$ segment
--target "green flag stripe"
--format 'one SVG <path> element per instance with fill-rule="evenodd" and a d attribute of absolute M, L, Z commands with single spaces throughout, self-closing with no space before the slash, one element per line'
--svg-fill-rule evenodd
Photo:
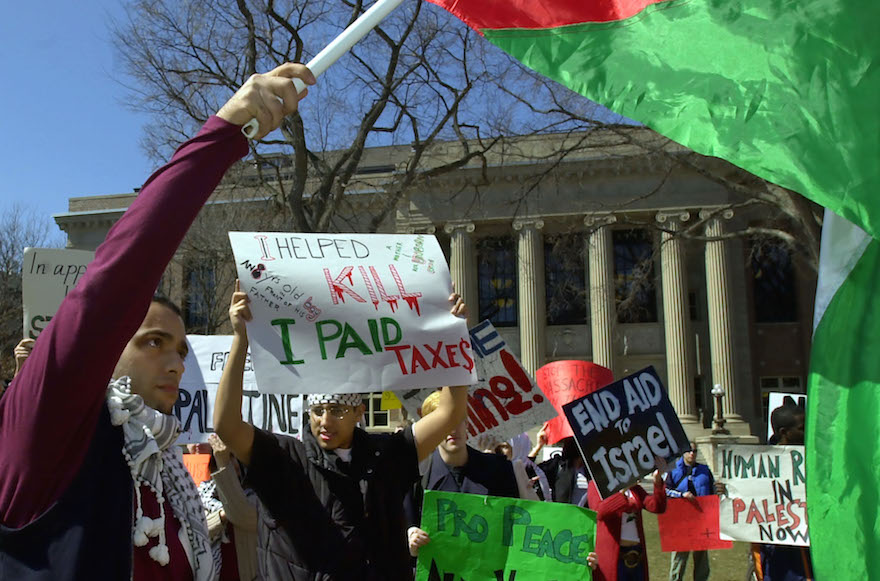
<path fill-rule="evenodd" d="M 871 2 L 851 11 L 831 0 L 767 2 L 755 0 L 728 3 L 694 0 L 656 3 L 630 19 L 605 23 L 590 23 L 538 30 L 514 29 L 481 30 L 488 40 L 531 68 L 700 153 L 723 158 L 770 181 L 802 193 L 880 238 L 880 212 L 872 213 L 873 197 L 880 188 L 880 131 L 876 131 L 877 97 L 880 92 L 880 69 L 873 60 L 880 55 L 880 36 L 874 33 L 880 14 L 880 3 Z"/>
<path fill-rule="evenodd" d="M 880 294 L 880 241 L 871 240 L 858 262 L 831 300 L 815 331 L 812 352 L 807 417 L 807 496 L 813 563 L 817 579 L 880 579 L 880 451 L 880 312 L 877 298 Z M 822 260 L 846 262 L 847 257 L 835 255 L 835 248 L 822 248 L 832 254 Z"/>

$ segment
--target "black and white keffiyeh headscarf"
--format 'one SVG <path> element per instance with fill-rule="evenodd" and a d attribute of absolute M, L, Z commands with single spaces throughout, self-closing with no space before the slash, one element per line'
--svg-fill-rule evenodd
<path fill-rule="evenodd" d="M 134 484 L 136 503 L 135 523 L 132 533 L 134 546 L 145 546 L 151 538 L 158 537 L 158 544 L 150 549 L 149 556 L 162 565 L 167 565 L 170 560 L 165 532 L 164 500 L 167 498 L 189 545 L 187 552 L 195 581 L 212 581 L 219 570 L 213 559 L 204 512 L 196 486 L 184 464 L 180 447 L 173 445 L 180 433 L 179 421 L 172 415 L 166 415 L 145 405 L 141 397 L 131 392 L 129 377 L 124 377 L 109 383 L 107 394 L 107 401 L 113 425 L 122 427 L 124 435 L 123 455 L 128 463 Z M 151 519 L 143 514 L 140 490 L 141 485 L 147 486 L 156 496 L 160 511 L 159 519 Z"/>
<path fill-rule="evenodd" d="M 202 482 L 197 486 L 200 499 L 206 513 L 212 513 L 223 509 L 223 503 L 217 498 L 216 489 L 216 484 L 213 479 Z"/>
<path fill-rule="evenodd" d="M 334 404 L 347 405 L 353 407 L 357 407 L 363 403 L 363 398 L 362 394 L 356 393 L 335 393 L 333 394 L 311 394 L 307 396 L 307 407 L 310 408 L 315 405 L 330 404 Z"/>

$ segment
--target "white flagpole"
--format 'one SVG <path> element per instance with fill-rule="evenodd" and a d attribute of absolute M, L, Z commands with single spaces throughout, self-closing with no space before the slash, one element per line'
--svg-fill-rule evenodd
<path fill-rule="evenodd" d="M 312 59 L 306 65 L 317 78 L 321 74 L 349 50 L 404 0 L 377 0 L 371 7 Z M 241 128 L 246 137 L 252 138 L 259 132 L 259 122 L 254 118 Z M 293 82 L 298 94 L 305 90 L 305 84 L 298 78 L 294 78 Z"/>

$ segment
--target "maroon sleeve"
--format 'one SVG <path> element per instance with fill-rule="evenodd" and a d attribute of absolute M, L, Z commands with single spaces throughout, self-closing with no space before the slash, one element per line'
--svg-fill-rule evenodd
<path fill-rule="evenodd" d="M 604 520 L 614 517 L 619 517 L 625 512 L 631 509 L 629 500 L 625 494 L 619 492 L 610 495 L 604 499 L 599 496 L 598 488 L 591 480 L 588 486 L 588 504 L 589 508 L 597 512 L 597 516 L 600 520 Z"/>
<path fill-rule="evenodd" d="M 151 176 L 127 211 L 111 229 L 79 285 L 65 299 L 55 316 L 39 337 L 27 361 L 0 401 L 0 523 L 17 528 L 34 520 L 56 501 L 72 480 L 85 456 L 105 397 L 106 388 L 119 357 L 146 314 L 152 296 L 167 265 L 195 217 L 230 165 L 247 153 L 247 143 L 238 127 L 212 116 L 196 137 L 181 146 L 170 162 Z"/>
<path fill-rule="evenodd" d="M 654 489 L 653 494 L 649 496 L 643 489 L 643 494 L 645 494 L 644 505 L 647 510 L 654 513 L 663 513 L 666 509 L 667 498 L 665 488 L 664 486 L 655 486 Z"/>

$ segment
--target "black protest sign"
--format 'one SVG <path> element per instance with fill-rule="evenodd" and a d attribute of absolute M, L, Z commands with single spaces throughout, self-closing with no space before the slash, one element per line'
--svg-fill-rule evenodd
<path fill-rule="evenodd" d="M 648 367 L 563 406 L 564 411 L 591 475 L 603 497 L 633 485 L 642 477 L 654 471 L 656 456 L 670 461 L 687 450 L 689 442 L 660 380 L 653 367 Z"/>

